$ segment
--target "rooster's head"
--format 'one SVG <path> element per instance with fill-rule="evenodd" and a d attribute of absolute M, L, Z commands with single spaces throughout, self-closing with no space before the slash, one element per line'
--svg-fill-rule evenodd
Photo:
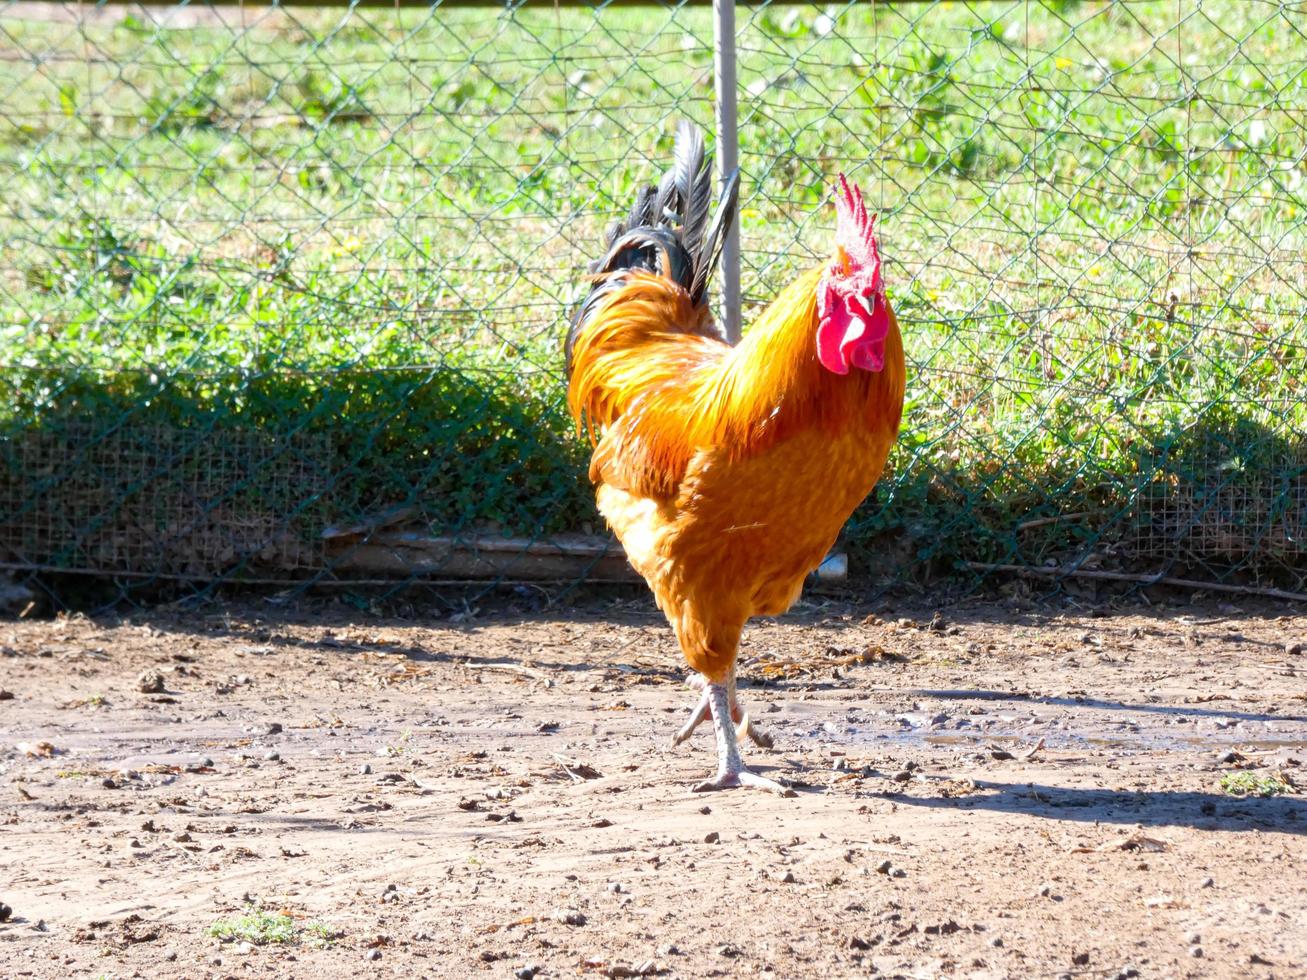
<path fill-rule="evenodd" d="M 884 347 L 890 324 L 887 301 L 882 280 L 880 255 L 874 231 L 875 215 L 868 214 L 860 189 L 840 174 L 836 202 L 838 219 L 835 258 L 822 276 L 817 292 L 818 324 L 816 339 L 818 359 L 825 368 L 839 375 L 849 374 L 850 367 L 879 373 L 884 367 Z"/>

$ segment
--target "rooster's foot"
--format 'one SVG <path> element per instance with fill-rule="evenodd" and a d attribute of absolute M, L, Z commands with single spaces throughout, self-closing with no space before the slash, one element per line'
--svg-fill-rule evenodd
<path fill-rule="evenodd" d="M 794 796 L 795 792 L 774 781 L 758 775 L 744 766 L 738 747 L 738 733 L 748 729 L 749 723 L 746 715 L 740 719 L 732 717 L 730 693 L 733 686 L 733 677 L 729 677 L 726 684 L 706 682 L 704 687 L 706 700 L 716 736 L 718 755 L 718 766 L 716 778 L 697 784 L 693 789 L 697 792 L 743 787 L 764 789 L 782 796 Z"/>
<path fill-rule="evenodd" d="M 716 778 L 703 781 L 692 788 L 692 792 L 704 792 L 738 788 L 754 788 L 768 791 L 787 798 L 791 798 L 797 796 L 796 791 L 777 782 L 757 774 L 748 769 L 742 769 L 737 772 L 721 772 Z"/>
<path fill-rule="evenodd" d="M 742 723 L 737 727 L 737 732 L 741 731 L 751 739 L 757 747 L 767 749 L 774 749 L 774 740 L 770 734 L 762 731 L 756 726 L 745 712 Z"/>
<path fill-rule="evenodd" d="M 689 739 L 698 726 L 710 716 L 710 704 L 705 690 L 687 721 L 673 737 L 673 745 L 679 745 Z"/>

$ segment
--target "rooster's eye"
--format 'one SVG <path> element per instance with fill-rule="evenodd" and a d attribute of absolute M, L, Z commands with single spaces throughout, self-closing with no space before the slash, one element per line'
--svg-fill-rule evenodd
<path fill-rule="evenodd" d="M 842 246 L 837 245 L 837 262 L 839 270 L 844 276 L 848 276 L 852 274 L 852 264 L 850 258 L 845 250 Z"/>

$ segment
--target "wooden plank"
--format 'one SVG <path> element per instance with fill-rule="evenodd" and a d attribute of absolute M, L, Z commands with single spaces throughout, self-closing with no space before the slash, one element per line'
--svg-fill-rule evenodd
<path fill-rule="evenodd" d="M 488 536 L 465 539 L 427 535 L 419 532 L 382 530 L 357 540 L 329 539 L 330 565 L 334 572 L 376 575 L 415 576 L 438 575 L 446 578 L 541 580 L 640 581 L 640 577 L 631 569 L 619 545 L 611 539 L 581 535 L 560 535 L 546 539 Z"/>

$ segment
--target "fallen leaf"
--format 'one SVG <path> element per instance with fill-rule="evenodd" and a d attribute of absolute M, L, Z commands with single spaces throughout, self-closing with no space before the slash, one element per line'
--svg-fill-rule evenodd
<path fill-rule="evenodd" d="M 568 776 L 577 782 L 600 778 L 603 774 L 591 766 L 571 760 L 555 754 L 553 757 Z"/>
<path fill-rule="evenodd" d="M 1179 903 L 1171 896 L 1163 894 L 1147 898 L 1144 903 L 1147 908 L 1175 908 L 1179 907 Z"/>
<path fill-rule="evenodd" d="M 60 751 L 51 742 L 44 740 L 34 743 L 25 742 L 17 743 L 15 747 L 19 751 L 30 757 L 38 758 L 36 757 L 47 758 L 52 757 Z"/>
<path fill-rule="evenodd" d="M 962 779 L 951 779 L 940 785 L 939 791 L 941 796 L 947 798 L 958 798 L 977 792 L 978 788 L 974 781 L 968 778 Z"/>
<path fill-rule="evenodd" d="M 666 971 L 658 967 L 653 960 L 648 960 L 641 963 L 629 966 L 618 964 L 609 967 L 604 971 L 605 975 L 611 978 L 622 978 L 641 977 L 657 975 Z"/>
<path fill-rule="evenodd" d="M 1164 852 L 1169 848 L 1167 842 L 1136 833 L 1108 841 L 1094 847 L 1080 846 L 1072 849 L 1072 853 L 1100 853 L 1116 851 L 1137 852 Z"/>
<path fill-rule="evenodd" d="M 1045 748 L 1045 740 L 1042 736 L 1035 745 L 1019 754 L 1017 757 L 1019 761 L 1029 761 L 1039 752 Z"/>

